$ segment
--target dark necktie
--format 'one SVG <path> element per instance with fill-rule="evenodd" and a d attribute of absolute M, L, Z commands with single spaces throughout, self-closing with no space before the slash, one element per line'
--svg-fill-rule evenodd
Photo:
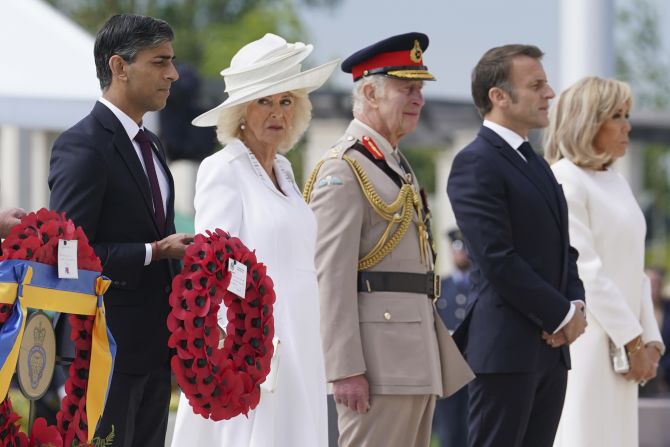
<path fill-rule="evenodd" d="M 540 184 L 540 188 L 541 186 L 551 199 L 555 199 L 554 188 L 546 169 L 543 168 L 541 159 L 540 159 L 527 141 L 524 141 L 518 149 L 521 154 L 525 157 L 527 161 L 528 169 Z"/>
<path fill-rule="evenodd" d="M 537 156 L 536 154 L 529 143 L 530 142 L 524 141 L 519 147 L 518 149 L 525 158 L 530 164 L 531 160 L 535 160 Z"/>
<path fill-rule="evenodd" d="M 165 224 L 166 222 L 162 198 L 152 154 L 152 147 L 150 138 L 144 130 L 140 129 L 134 139 L 139 144 L 150 186 L 154 207 L 154 215 L 160 231 L 162 234 L 165 230 Z"/>

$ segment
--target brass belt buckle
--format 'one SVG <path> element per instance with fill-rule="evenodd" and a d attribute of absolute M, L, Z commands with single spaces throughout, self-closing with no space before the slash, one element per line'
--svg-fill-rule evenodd
<path fill-rule="evenodd" d="M 433 302 L 435 302 L 439 299 L 441 292 L 441 288 L 440 275 L 433 273 L 435 272 L 431 272 L 429 273 L 433 275 L 432 282 L 432 294 L 431 299 L 432 297 Z"/>

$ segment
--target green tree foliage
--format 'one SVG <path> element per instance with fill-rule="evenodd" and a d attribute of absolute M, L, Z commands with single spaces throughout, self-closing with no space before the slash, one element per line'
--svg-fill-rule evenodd
<path fill-rule="evenodd" d="M 245 44 L 262 36 L 268 32 L 276 33 L 290 41 L 300 40 L 304 33 L 298 17 L 296 8 L 302 5 L 321 7 L 335 5 L 341 0 L 80 0 L 47 0 L 53 5 L 93 34 L 112 15 L 123 12 L 143 14 L 161 18 L 169 22 L 176 33 L 176 38 L 173 44 L 179 60 L 195 66 L 206 77 L 216 77 L 221 69 L 228 66 L 234 53 Z"/>
<path fill-rule="evenodd" d="M 670 106 L 670 58 L 661 38 L 661 25 L 657 8 L 660 0 L 633 0 L 620 6 L 617 15 L 618 32 L 616 62 L 617 77 L 628 82 L 631 86 L 635 99 L 634 110 L 667 110 Z M 670 268 L 670 247 L 668 234 L 670 229 L 670 157 L 667 144 L 655 144 L 642 145 L 643 192 L 638 198 L 643 208 L 648 225 L 647 238 L 646 265 Z"/>
<path fill-rule="evenodd" d="M 646 263 L 651 266 L 662 266 L 667 269 L 670 267 L 670 250 L 668 236 L 670 228 L 670 154 L 666 145 L 656 144 L 651 144 L 644 147 L 643 158 L 644 182 L 643 187 L 646 193 L 642 202 L 648 224 L 647 235 L 650 239 L 647 244 Z"/>
<path fill-rule="evenodd" d="M 437 158 L 439 154 L 443 149 L 438 147 L 412 147 L 410 148 L 403 148 L 402 151 L 410 163 L 415 173 L 422 188 L 431 193 L 436 191 L 436 168 Z"/>
<path fill-rule="evenodd" d="M 659 18 L 653 0 L 633 0 L 628 6 L 621 7 L 617 12 L 618 26 L 622 29 L 618 33 L 616 63 L 617 77 L 628 82 L 632 87 L 636 100 L 636 109 L 667 109 L 670 105 L 670 60 L 661 40 Z"/>

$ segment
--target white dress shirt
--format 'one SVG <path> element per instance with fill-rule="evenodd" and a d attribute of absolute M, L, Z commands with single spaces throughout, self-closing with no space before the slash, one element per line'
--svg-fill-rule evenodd
<path fill-rule="evenodd" d="M 128 136 L 135 150 L 137 156 L 146 175 L 146 169 L 139 145 L 134 139 L 140 129 L 144 129 L 142 123 L 138 124 L 124 112 L 104 97 L 100 97 L 98 101 L 110 109 L 122 125 Z M 169 185 L 167 175 L 155 151 L 151 151 L 155 167 L 165 213 L 167 216 L 167 201 L 169 194 Z M 151 243 L 145 244 L 145 260 L 144 265 L 148 265 L 151 261 L 152 257 L 152 252 Z"/>

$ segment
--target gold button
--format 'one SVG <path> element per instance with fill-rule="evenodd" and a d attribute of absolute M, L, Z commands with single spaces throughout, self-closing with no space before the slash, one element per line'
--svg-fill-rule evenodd
<path fill-rule="evenodd" d="M 391 314 L 389 312 L 385 312 L 384 315 L 384 319 L 388 321 L 389 320 L 391 319 Z"/>

